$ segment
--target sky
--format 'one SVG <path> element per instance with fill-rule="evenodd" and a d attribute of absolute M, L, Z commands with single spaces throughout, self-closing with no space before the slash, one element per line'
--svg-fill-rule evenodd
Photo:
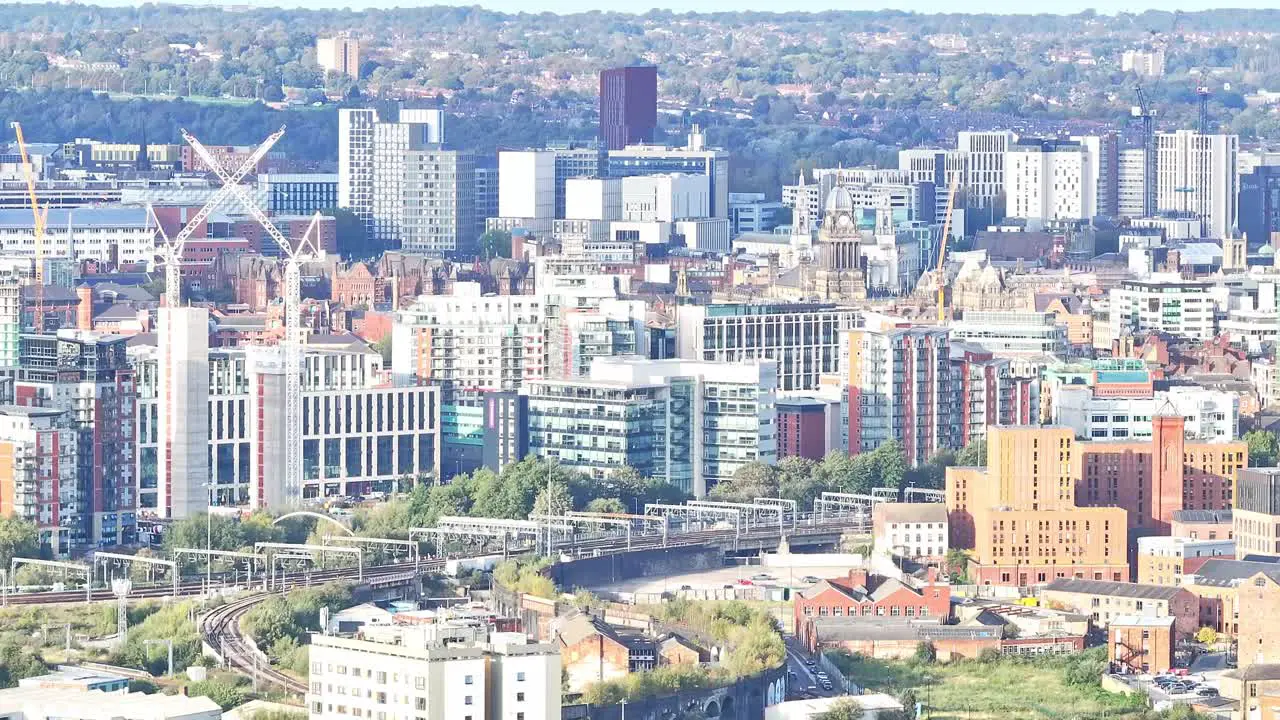
<path fill-rule="evenodd" d="M 655 8 L 700 12 L 755 10 L 768 11 L 879 10 L 888 8 L 926 13 L 949 12 L 1002 14 L 1007 13 L 1048 12 L 1068 14 L 1092 8 L 1101 13 L 1139 12 L 1149 9 L 1194 11 L 1223 8 L 1276 8 L 1276 0 L 1228 0 L 1225 5 L 1206 0 L 1119 0 L 1115 2 L 1102 2 L 1098 0 L 1059 0 L 1051 4 L 1028 3 L 1024 0 L 985 0 L 981 2 L 959 0 L 790 0 L 784 4 L 773 0 L 646 0 L 625 3 L 614 0 L 430 0 L 423 2 L 396 0 L 247 0 L 247 4 L 272 6 L 341 7 L 360 9 L 371 7 L 419 6 L 431 4 L 476 5 L 503 12 L 543 12 L 569 13 L 603 10 L 642 12 Z"/>

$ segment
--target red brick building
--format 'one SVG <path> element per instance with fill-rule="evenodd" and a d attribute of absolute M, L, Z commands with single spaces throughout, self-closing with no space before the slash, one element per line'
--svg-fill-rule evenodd
<path fill-rule="evenodd" d="M 829 450 L 827 439 L 827 415 L 828 403 L 815 398 L 796 397 L 798 398 L 779 398 L 776 403 L 777 415 L 777 451 L 779 460 L 786 457 L 802 457 L 814 460 L 821 460 Z"/>
<path fill-rule="evenodd" d="M 814 621 L 827 618 L 843 618 L 905 620 L 918 619 L 943 621 L 950 616 L 950 584 L 937 581 L 935 569 L 930 568 L 924 583 L 906 577 L 902 580 L 867 573 L 865 569 L 850 569 L 847 577 L 824 580 L 795 595 L 793 606 L 796 634 L 806 646 L 813 648 L 821 642 L 814 627 Z"/>
<path fill-rule="evenodd" d="M 347 267 L 335 267 L 331 283 L 330 300 L 340 302 L 352 307 L 363 306 L 372 309 L 378 294 L 377 290 L 378 280 L 365 263 L 357 262 Z"/>

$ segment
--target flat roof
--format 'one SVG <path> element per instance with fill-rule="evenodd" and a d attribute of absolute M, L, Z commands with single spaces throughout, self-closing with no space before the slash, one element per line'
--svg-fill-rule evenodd
<path fill-rule="evenodd" d="M 1118 625 L 1143 627 L 1172 627 L 1175 621 L 1174 616 L 1166 616 L 1160 617 L 1140 615 L 1122 615 L 1111 619 L 1108 623 L 1110 627 L 1114 627 Z"/>
<path fill-rule="evenodd" d="M 0 406 L 0 415 L 36 417 L 50 417 L 60 415 L 65 411 L 55 408 L 37 407 L 12 404 L 4 404 Z"/>

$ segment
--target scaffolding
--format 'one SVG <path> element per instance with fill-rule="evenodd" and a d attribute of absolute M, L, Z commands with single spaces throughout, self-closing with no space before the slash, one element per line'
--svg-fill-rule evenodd
<path fill-rule="evenodd" d="M 83 564 L 60 561 L 16 557 L 11 559 L 10 574 L 16 587 L 16 570 L 21 565 L 34 565 L 58 568 L 83 573 L 85 577 L 86 588 L 86 602 L 91 602 L 92 598 L 93 576 L 93 571 L 91 567 Z M 7 596 L 4 601 L 7 603 Z"/>
<path fill-rule="evenodd" d="M 172 579 L 173 597 L 178 597 L 179 575 L 176 562 L 154 558 L 100 551 L 95 551 L 92 555 L 93 568 L 97 568 L 100 558 L 103 566 L 103 580 L 107 582 L 107 564 L 111 559 L 121 563 L 138 562 L 151 565 L 157 565 L 169 568 Z"/>

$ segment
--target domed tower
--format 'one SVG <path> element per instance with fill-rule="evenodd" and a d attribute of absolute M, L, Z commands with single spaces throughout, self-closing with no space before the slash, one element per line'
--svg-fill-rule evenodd
<path fill-rule="evenodd" d="M 822 248 L 823 266 L 828 269 L 841 271 L 858 269 L 860 265 L 860 255 L 859 248 L 862 237 L 856 223 L 854 199 L 846 188 L 837 185 L 828 194 L 825 200 L 823 223 L 819 232 L 818 242 Z"/>

